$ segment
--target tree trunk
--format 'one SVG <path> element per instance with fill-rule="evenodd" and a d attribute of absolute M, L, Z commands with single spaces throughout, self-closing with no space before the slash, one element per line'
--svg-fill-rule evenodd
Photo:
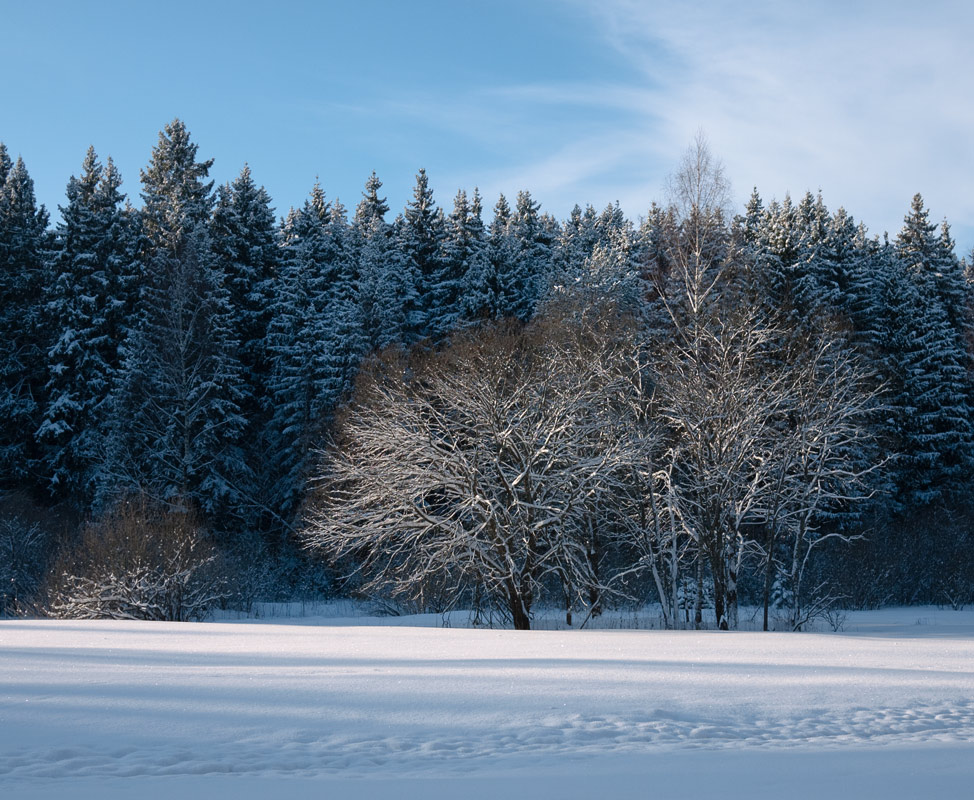
<path fill-rule="evenodd" d="M 727 580 L 725 586 L 725 594 L 726 598 L 725 611 L 728 626 L 723 629 L 737 630 L 739 625 L 738 604 L 737 569 L 734 567 L 729 567 Z"/>
<path fill-rule="evenodd" d="M 713 584 L 714 608 L 717 625 L 720 630 L 728 630 L 728 619 L 727 588 L 728 566 L 712 552 L 710 557 L 711 573 Z"/>
<path fill-rule="evenodd" d="M 773 553 L 775 536 L 773 527 L 769 528 L 767 552 L 767 557 L 763 596 L 763 631 L 767 632 L 769 629 L 769 607 L 774 565 Z"/>
<path fill-rule="evenodd" d="M 511 610 L 513 621 L 514 629 L 526 631 L 530 630 L 530 619 L 519 600 L 514 599 L 511 603 Z"/>
<path fill-rule="evenodd" d="M 703 556 L 698 551 L 696 559 L 696 594 L 694 604 L 694 623 L 695 629 L 699 630 L 702 625 L 703 592 L 704 572 Z"/>
<path fill-rule="evenodd" d="M 508 579 L 508 607 L 510 611 L 515 630 L 530 630 L 530 617 L 529 615 L 531 600 L 529 596 L 519 590 L 512 579 Z"/>

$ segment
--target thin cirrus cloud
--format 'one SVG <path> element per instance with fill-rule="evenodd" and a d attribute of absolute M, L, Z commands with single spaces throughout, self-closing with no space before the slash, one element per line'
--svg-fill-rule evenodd
<path fill-rule="evenodd" d="M 821 189 L 829 205 L 843 205 L 876 233 L 897 231 L 914 192 L 922 192 L 934 218 L 948 217 L 964 253 L 974 244 L 974 197 L 962 176 L 974 174 L 974 150 L 969 144 L 974 128 L 974 63 L 967 39 L 974 22 L 974 6 L 963 3 L 906 4 L 902 3 L 753 3 L 741 10 L 740 4 L 706 2 L 690 5 L 612 0 L 591 8 L 592 20 L 606 43 L 630 69 L 627 85 L 651 85 L 650 99 L 660 123 L 651 133 L 659 150 L 670 150 L 673 161 L 697 129 L 705 130 L 716 153 L 724 160 L 740 200 L 756 185 L 767 197 Z"/>
<path fill-rule="evenodd" d="M 174 52 L 198 52 L 210 31 L 228 23 L 218 6 L 175 0 L 175 9 L 201 15 L 197 26 L 180 26 L 178 12 L 159 23 L 154 40 L 140 37 L 153 12 L 137 3 L 102 11 L 101 17 L 68 3 L 53 18 L 35 3 L 10 6 L 10 59 L 33 66 L 9 86 L 10 101 L 0 106 L 0 132 L 12 153 L 25 156 L 40 200 L 53 210 L 63 201 L 66 176 L 77 171 L 87 143 L 114 157 L 137 203 L 140 175 L 159 127 L 177 115 L 186 120 L 203 157 L 216 157 L 212 178 L 230 181 L 247 161 L 281 210 L 302 202 L 317 174 L 330 197 L 340 196 L 353 207 L 371 170 L 378 171 L 393 209 L 401 209 L 411 196 L 416 168 L 426 167 L 439 202 L 447 204 L 455 189 L 479 187 L 488 209 L 501 191 L 510 198 L 524 188 L 560 219 L 577 203 L 602 207 L 617 200 L 634 219 L 665 197 L 664 182 L 699 129 L 725 166 L 740 205 L 756 185 L 766 200 L 821 190 L 829 207 L 843 206 L 875 234 L 898 231 L 913 194 L 921 191 L 935 220 L 949 218 L 961 253 L 974 246 L 974 147 L 974 56 L 967 40 L 974 27 L 974 2 L 930 0 L 921 5 L 893 0 L 774 2 L 644 0 L 502 0 L 489 4 L 286 4 L 272 14 L 245 2 L 232 37 L 213 39 L 211 56 L 176 70 L 153 54 L 164 44 Z M 90 93 L 102 74 L 114 74 L 126 103 L 112 105 L 105 114 L 89 115 Z M 109 21 L 118 34 L 120 52 L 83 46 Z"/>
<path fill-rule="evenodd" d="M 913 194 L 921 191 L 934 220 L 948 218 L 962 254 L 974 245 L 974 196 L 962 176 L 974 174 L 974 148 L 968 146 L 974 129 L 974 62 L 964 37 L 974 26 L 974 5 L 934 2 L 923 7 L 889 2 L 780 4 L 776 3 L 643 3 L 632 0 L 608 0 L 599 4 L 567 3 L 576 13 L 588 16 L 592 32 L 618 58 L 616 74 L 586 82 L 534 83 L 486 88 L 450 112 L 456 131 L 476 126 L 481 144 L 522 142 L 506 159 L 479 165 L 478 175 L 455 171 L 449 178 L 460 183 L 478 180 L 486 196 L 525 187 L 560 216 L 576 201 L 599 205 L 618 200 L 631 216 L 643 214 L 651 201 L 662 199 L 665 178 L 697 131 L 703 130 L 727 169 L 741 204 L 755 185 L 766 199 L 821 190 L 830 207 L 843 206 L 877 235 L 898 230 Z"/>
<path fill-rule="evenodd" d="M 922 8 L 889 2 L 846 5 L 828 2 L 802 4 L 656 3 L 609 0 L 598 5 L 568 2 L 573 11 L 589 19 L 589 34 L 617 58 L 614 74 L 600 73 L 589 81 L 525 83 L 482 87 L 450 105 L 433 102 L 412 108 L 430 124 L 462 136 L 482 154 L 475 164 L 444 164 L 444 185 L 479 185 L 486 199 L 527 187 L 550 210 L 562 217 L 576 201 L 600 206 L 618 200 L 630 216 L 643 215 L 651 202 L 663 199 L 665 179 L 697 131 L 703 130 L 731 178 L 740 204 L 755 185 L 766 199 L 821 190 L 830 207 L 843 206 L 875 234 L 898 231 L 914 192 L 922 192 L 934 220 L 949 219 L 961 254 L 974 246 L 974 196 L 962 176 L 974 174 L 974 108 L 964 100 L 974 95 L 974 62 L 963 38 L 974 26 L 974 12 L 964 4 L 938 3 Z"/>

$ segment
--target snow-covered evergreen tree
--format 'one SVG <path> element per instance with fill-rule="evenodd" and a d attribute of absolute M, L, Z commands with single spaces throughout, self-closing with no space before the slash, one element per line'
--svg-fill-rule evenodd
<path fill-rule="evenodd" d="M 505 314 L 515 316 L 523 320 L 531 318 L 547 284 L 551 270 L 554 240 L 551 230 L 540 214 L 540 204 L 535 202 L 528 191 L 520 191 L 517 197 L 515 210 L 509 229 L 509 234 L 514 251 L 509 270 L 498 275 Z"/>
<path fill-rule="evenodd" d="M 397 245 L 407 270 L 416 276 L 415 306 L 410 311 L 410 340 L 414 342 L 428 337 L 439 338 L 449 330 L 455 321 L 457 309 L 454 301 L 451 307 L 444 306 L 445 299 L 457 297 L 456 278 L 446 271 L 442 251 L 446 225 L 442 211 L 436 207 L 425 170 L 421 168 L 417 175 L 413 198 L 407 205 L 397 228 Z"/>
<path fill-rule="evenodd" d="M 62 207 L 53 262 L 55 278 L 47 296 L 46 317 L 55 341 L 48 354 L 49 373 L 43 421 L 36 435 L 44 446 L 45 473 L 56 496 L 69 498 L 85 508 L 92 499 L 99 465 L 104 462 L 112 399 L 117 388 L 120 360 L 119 349 L 129 327 L 134 307 L 134 288 L 139 272 L 139 227 L 137 215 L 123 207 L 120 176 L 110 158 L 103 168 L 92 147 L 88 149 L 80 178 L 71 178 L 67 187 L 67 205 Z"/>
<path fill-rule="evenodd" d="M 937 226 L 929 221 L 929 214 L 919 193 L 912 200 L 910 212 L 904 218 L 904 225 L 896 239 L 896 248 L 900 257 L 917 277 L 924 291 L 930 292 L 938 299 L 946 314 L 948 322 L 956 334 L 959 345 L 963 342 L 967 320 L 967 301 L 968 291 L 962 264 L 954 252 L 954 245 L 946 221 L 938 231 Z"/>
<path fill-rule="evenodd" d="M 376 220 L 386 226 L 386 215 L 390 210 L 385 197 L 379 197 L 379 190 L 383 187 L 374 170 L 366 182 L 362 198 L 356 209 L 353 221 L 353 227 L 360 233 L 370 228 Z"/>
<path fill-rule="evenodd" d="M 893 447 L 899 454 L 897 480 L 903 505 L 930 503 L 955 496 L 969 486 L 974 460 L 974 431 L 967 378 L 963 328 L 965 287 L 962 268 L 929 221 L 920 195 L 916 195 L 894 248 L 886 247 L 883 289 L 875 307 L 884 314 L 884 323 L 878 331 L 889 381 L 890 429 L 895 438 Z"/>
<path fill-rule="evenodd" d="M 263 390 L 268 369 L 265 346 L 273 281 L 276 275 L 280 252 L 278 233 L 270 198 L 265 189 L 255 184 L 249 166 L 245 165 L 240 174 L 233 182 L 219 188 L 211 226 L 211 238 L 215 259 L 225 278 L 235 319 L 234 324 L 235 336 L 240 344 L 240 359 L 251 396 L 260 396 Z"/>
<path fill-rule="evenodd" d="M 479 287 L 488 267 L 487 232 L 482 220 L 481 198 L 476 189 L 470 201 L 462 189 L 455 197 L 454 206 L 447 220 L 447 228 L 443 248 L 444 274 L 439 286 L 440 302 L 445 309 L 452 308 L 452 314 L 441 315 L 443 322 L 449 324 L 448 330 L 458 327 L 462 321 L 473 319 L 483 315 L 485 299 L 474 287 Z"/>
<path fill-rule="evenodd" d="M 226 279 L 214 255 L 208 228 L 212 207 L 212 183 L 205 180 L 212 161 L 196 161 L 197 149 L 183 123 L 177 119 L 162 131 L 148 168 L 143 171 L 144 229 L 147 239 L 145 275 L 138 302 L 136 322 L 124 345 L 122 385 L 116 402 L 111 465 L 102 486 L 102 496 L 121 490 L 141 489 L 160 499 L 186 498 L 194 502 L 219 525 L 244 500 L 240 487 L 248 484 L 250 471 L 240 446 L 244 425 L 241 407 L 246 395 L 234 327 L 235 319 Z"/>
<path fill-rule="evenodd" d="M 469 319 L 498 319 L 511 314 L 503 293 L 502 276 L 511 271 L 516 252 L 511 232 L 512 217 L 510 207 L 502 193 L 494 207 L 494 216 L 490 226 L 482 232 L 484 245 L 478 256 L 472 262 L 464 278 L 463 291 L 465 312 Z M 475 193 L 472 217 L 481 218 L 479 193 Z"/>
<path fill-rule="evenodd" d="M 4 186 L 8 175 L 13 165 L 11 158 L 5 144 L 0 141 L 0 186 Z"/>
<path fill-rule="evenodd" d="M 244 455 L 253 476 L 252 484 L 245 488 L 250 511 L 246 513 L 241 508 L 237 515 L 260 528 L 271 522 L 266 510 L 271 504 L 271 486 L 274 480 L 268 454 L 272 449 L 269 439 L 269 421 L 272 415 L 269 393 L 271 366 L 268 338 L 274 287 L 281 251 L 271 200 L 265 189 L 255 184 L 249 166 L 245 166 L 233 182 L 219 188 L 211 223 L 211 239 L 217 266 L 225 277 L 233 319 L 233 338 L 239 342 L 238 353 L 245 393 L 241 403 L 241 411 L 246 421 L 242 442 Z"/>
<path fill-rule="evenodd" d="M 36 204 L 33 182 L 21 157 L 12 164 L 5 148 L 0 145 L 0 174 L 4 179 L 0 192 L 0 474 L 2 483 L 21 483 L 35 470 L 37 457 L 34 436 L 43 414 L 43 388 L 47 382 L 46 353 L 50 343 L 43 312 L 44 290 L 49 283 L 48 263 L 50 243 L 47 231 L 48 215 L 45 208 Z"/>
<path fill-rule="evenodd" d="M 408 323 L 408 310 L 415 306 L 415 279 L 408 269 L 395 245 L 392 226 L 384 219 L 389 210 L 385 197 L 378 197 L 382 184 L 373 171 L 366 184 L 362 199 L 356 209 L 352 228 L 356 250 L 355 254 L 358 270 L 358 295 L 365 352 L 374 351 L 405 342 Z"/>
<path fill-rule="evenodd" d="M 273 411 L 271 425 L 274 438 L 275 504 L 286 514 L 293 513 L 303 497 L 311 449 L 318 443 L 340 398 L 349 390 L 366 346 L 362 317 L 362 308 L 356 289 L 356 263 L 351 231 L 340 203 L 328 204 L 318 183 L 301 210 L 290 212 L 284 228 L 285 255 L 277 285 L 269 338 L 274 365 L 270 388 Z M 374 226 L 381 217 L 371 218 Z"/>

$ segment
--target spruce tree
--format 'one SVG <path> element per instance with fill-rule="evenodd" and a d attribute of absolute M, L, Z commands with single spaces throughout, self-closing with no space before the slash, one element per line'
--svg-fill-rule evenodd
<path fill-rule="evenodd" d="M 465 314 L 470 319 L 499 319 L 509 314 L 502 292 L 501 276 L 511 270 L 515 254 L 514 242 L 511 236 L 511 210 L 503 194 L 501 194 L 494 208 L 494 217 L 489 227 L 485 229 L 480 221 L 482 217 L 480 194 L 476 192 L 471 207 L 471 217 L 478 229 L 476 238 L 483 243 L 477 255 L 471 262 L 463 280 L 463 293 Z"/>
<path fill-rule="evenodd" d="M 416 280 L 415 305 L 409 310 L 410 341 L 414 342 L 428 337 L 439 338 L 451 328 L 456 308 L 443 305 L 445 298 L 455 296 L 456 290 L 445 271 L 442 249 L 445 235 L 445 220 L 441 210 L 436 207 L 425 170 L 421 168 L 416 177 L 413 199 L 407 204 L 397 229 L 398 248 L 408 273 L 414 275 Z"/>
<path fill-rule="evenodd" d="M 42 419 L 44 387 L 47 382 L 46 354 L 51 342 L 44 316 L 44 290 L 50 281 L 48 260 L 50 247 L 47 210 L 36 204 L 33 184 L 22 158 L 12 164 L 4 147 L 0 152 L 0 174 L 6 173 L 0 191 L 0 473 L 3 483 L 24 485 L 35 480 L 38 456 L 34 435 Z"/>
<path fill-rule="evenodd" d="M 259 397 L 264 388 L 267 370 L 267 358 L 264 350 L 268 324 L 272 285 L 277 272 L 280 250 L 278 234 L 270 198 L 265 189 L 255 184 L 249 166 L 245 165 L 239 176 L 233 182 L 219 188 L 211 226 L 212 245 L 217 264 L 225 276 L 234 318 L 234 336 L 240 343 L 240 359 L 251 397 Z"/>
<path fill-rule="evenodd" d="M 455 196 L 453 209 L 447 220 L 447 228 L 443 248 L 444 273 L 437 289 L 439 294 L 438 303 L 445 311 L 441 316 L 442 324 L 445 332 L 458 326 L 463 321 L 477 318 L 483 314 L 483 299 L 478 292 L 472 289 L 479 283 L 487 265 L 487 244 L 486 231 L 482 219 L 481 201 L 479 193 L 476 189 L 470 202 L 466 192 L 462 190 Z"/>
<path fill-rule="evenodd" d="M 285 256 L 276 286 L 269 341 L 274 363 L 271 385 L 275 504 L 284 517 L 294 512 L 303 498 L 313 448 L 318 444 L 340 399 L 349 391 L 366 346 L 360 303 L 356 288 L 357 267 L 352 235 L 341 203 L 329 204 L 317 183 L 302 209 L 289 213 L 284 231 Z M 371 225 L 375 226 L 380 218 L 373 216 Z"/>
<path fill-rule="evenodd" d="M 962 263 L 956 257 L 948 226 L 944 223 L 939 232 L 937 226 L 929 221 L 929 214 L 919 193 L 912 200 L 910 212 L 904 217 L 904 225 L 896 238 L 896 249 L 901 259 L 918 278 L 939 300 L 947 314 L 950 325 L 959 332 L 963 329 L 966 311 L 967 289 Z"/>
<path fill-rule="evenodd" d="M 252 528 L 265 529 L 275 524 L 270 508 L 272 503 L 270 486 L 274 482 L 268 454 L 272 449 L 269 439 L 269 423 L 272 413 L 269 391 L 271 364 L 268 337 L 274 286 L 280 259 L 279 231 L 274 216 L 270 198 L 265 189 L 255 184 L 249 166 L 245 165 L 239 176 L 234 181 L 219 188 L 210 228 L 213 252 L 219 271 L 225 276 L 232 316 L 232 337 L 239 343 L 238 354 L 244 388 L 241 412 L 246 421 L 242 439 L 242 449 L 253 479 L 246 489 L 251 511 L 239 514 Z"/>
<path fill-rule="evenodd" d="M 111 466 L 102 485 L 103 497 L 117 489 L 144 490 L 165 501 L 180 498 L 196 504 L 218 528 L 231 525 L 233 513 L 245 503 L 250 473 L 240 446 L 245 424 L 240 409 L 246 396 L 234 327 L 235 320 L 226 278 L 213 252 L 208 226 L 212 208 L 212 182 L 206 182 L 211 161 L 196 161 L 197 148 L 182 122 L 176 120 L 162 131 L 148 168 L 142 172 L 144 229 L 147 240 L 144 277 L 138 301 L 136 321 L 124 345 L 123 377 L 115 412 Z"/>
<path fill-rule="evenodd" d="M 366 182 L 362 199 L 356 208 L 353 223 L 355 230 L 361 233 L 370 228 L 377 221 L 383 225 L 386 225 L 385 215 L 390 211 L 385 197 L 380 198 L 379 194 L 382 184 L 374 170 Z"/>
<path fill-rule="evenodd" d="M 800 232 L 796 210 L 792 203 L 790 196 L 786 194 L 783 202 L 773 201 L 765 208 L 759 239 L 766 254 L 761 260 L 760 267 L 761 271 L 760 280 L 764 295 L 770 307 L 779 309 L 781 313 L 789 317 L 793 316 L 794 302 L 793 284 L 791 278 L 792 268 L 799 256 L 800 246 Z"/>
<path fill-rule="evenodd" d="M 8 175 L 13 165 L 13 163 L 9 155 L 9 153 L 4 143 L 0 141 L 0 187 L 4 186 Z"/>
<path fill-rule="evenodd" d="M 401 256 L 394 245 L 392 227 L 384 218 L 390 209 L 385 198 L 378 195 L 383 184 L 373 171 L 366 183 L 362 198 L 356 209 L 352 226 L 354 253 L 358 274 L 357 293 L 362 329 L 364 352 L 377 351 L 405 341 L 407 324 L 406 309 L 414 304 L 415 283 L 405 272 Z"/>
<path fill-rule="evenodd" d="M 890 248 L 885 249 L 886 262 L 877 306 L 883 315 L 879 330 L 884 373 L 887 380 L 888 432 L 892 436 L 891 449 L 896 455 L 897 502 L 900 508 L 924 505 L 958 496 L 968 481 L 972 464 L 972 433 L 971 414 L 966 393 L 963 357 L 943 306 L 924 281 L 918 281 L 914 265 L 902 259 Z"/>
<path fill-rule="evenodd" d="M 554 240 L 551 230 L 539 213 L 540 205 L 533 200 L 529 192 L 522 191 L 518 193 L 514 214 L 504 223 L 505 210 L 499 200 L 495 218 L 495 265 L 497 277 L 500 316 L 513 316 L 523 320 L 529 320 L 548 283 L 551 272 Z"/>
<path fill-rule="evenodd" d="M 124 209 L 120 176 L 110 158 L 102 168 L 92 147 L 88 150 L 79 179 L 72 176 L 67 187 L 67 205 L 62 208 L 53 260 L 56 277 L 48 295 L 45 314 L 55 340 L 48 354 L 49 370 L 44 417 L 37 434 L 44 447 L 45 474 L 55 495 L 69 498 L 84 508 L 92 501 L 99 466 L 105 460 L 111 403 L 117 388 L 120 361 L 119 350 L 134 311 L 134 287 L 139 271 L 139 233 L 137 216 Z"/>

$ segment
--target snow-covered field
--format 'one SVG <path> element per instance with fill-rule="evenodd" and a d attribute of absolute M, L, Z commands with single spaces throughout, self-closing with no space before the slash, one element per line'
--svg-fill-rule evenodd
<path fill-rule="evenodd" d="M 844 633 L 778 634 L 618 630 L 529 632 L 429 627 L 430 619 L 281 618 L 190 624 L 0 620 L 0 798 L 61 798 L 376 798 L 706 798 L 970 798 L 974 781 L 974 613 L 925 608 L 849 614 Z"/>

